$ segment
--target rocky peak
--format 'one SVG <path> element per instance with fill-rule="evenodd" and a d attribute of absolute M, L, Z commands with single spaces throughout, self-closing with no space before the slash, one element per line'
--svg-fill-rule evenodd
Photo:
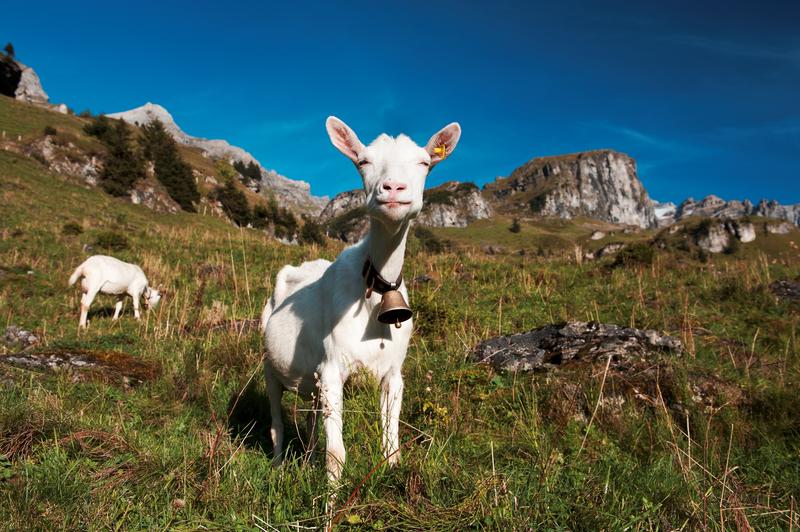
<path fill-rule="evenodd" d="M 40 79 L 33 69 L 16 60 L 4 54 L 0 53 L 0 93 L 24 102 L 39 104 L 48 104 L 49 100 L 48 96 L 42 87 Z"/>
<path fill-rule="evenodd" d="M 652 203 L 637 174 L 635 161 L 625 154 L 611 150 L 599 150 L 558 156 L 536 158 L 513 171 L 509 178 L 500 178 L 484 187 L 497 211 L 513 214 L 531 214 L 569 219 L 578 216 L 585 216 L 610 222 L 652 228 L 657 222 Z"/>
<path fill-rule="evenodd" d="M 281 201 L 301 212 L 316 215 L 328 201 L 328 197 L 319 197 L 311 195 L 310 186 L 307 182 L 290 179 L 272 170 L 265 169 L 258 160 L 242 148 L 231 145 L 226 140 L 200 138 L 186 134 L 177 124 L 170 113 L 162 106 L 149 102 L 144 105 L 124 112 L 109 114 L 109 118 L 120 119 L 132 124 L 145 125 L 157 120 L 162 122 L 166 130 L 178 143 L 202 150 L 205 156 L 214 159 L 222 159 L 232 163 L 237 161 L 246 164 L 253 162 L 258 165 L 261 171 L 261 185 L 260 190 L 266 194 L 273 194 Z"/>

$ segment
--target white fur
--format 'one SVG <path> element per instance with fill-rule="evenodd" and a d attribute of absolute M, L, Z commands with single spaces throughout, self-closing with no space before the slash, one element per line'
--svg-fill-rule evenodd
<path fill-rule="evenodd" d="M 139 266 L 121 261 L 112 257 L 100 255 L 96 255 L 89 258 L 75 269 L 69 280 L 70 287 L 82 277 L 81 288 L 83 292 L 79 325 L 84 329 L 87 325 L 87 317 L 89 308 L 95 296 L 99 293 L 118 295 L 113 320 L 118 320 L 121 311 L 125 294 L 132 296 L 135 318 L 140 319 L 139 302 L 140 297 L 144 294 L 147 307 L 154 308 L 158 303 L 161 296 L 157 290 L 149 288 L 147 278 Z"/>
<path fill-rule="evenodd" d="M 343 385 L 353 371 L 360 367 L 369 370 L 381 383 L 382 445 L 384 454 L 393 465 L 399 458 L 399 438 L 398 429 L 403 387 L 401 371 L 412 331 L 412 321 L 405 322 L 400 329 L 376 321 L 382 295 L 375 293 L 365 300 L 365 283 L 361 275 L 364 262 L 368 256 L 383 278 L 394 281 L 401 273 L 409 224 L 422 208 L 424 183 L 430 169 L 452 152 L 460 137 L 460 126 L 454 122 L 434 135 L 423 150 L 404 134 L 394 138 L 382 135 L 365 147 L 348 126 L 335 117 L 329 117 L 326 124 L 332 143 L 355 163 L 362 177 L 367 197 L 367 211 L 370 218 L 370 230 L 362 241 L 344 250 L 333 263 L 323 260 L 307 262 L 298 267 L 286 266 L 278 272 L 273 295 L 263 310 L 261 321 L 266 347 L 265 369 L 272 414 L 271 432 L 276 463 L 281 463 L 283 448 L 283 423 L 281 419 L 281 397 L 284 388 L 314 399 L 309 422 L 311 447 L 316 440 L 316 410 L 320 405 L 327 439 L 326 460 L 329 479 L 339 479 L 346 456 L 342 439 Z M 404 282 L 399 289 L 408 302 L 406 286 Z"/>

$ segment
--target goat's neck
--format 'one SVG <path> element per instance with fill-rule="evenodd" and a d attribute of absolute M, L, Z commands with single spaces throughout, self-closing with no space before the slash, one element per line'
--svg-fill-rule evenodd
<path fill-rule="evenodd" d="M 410 221 L 405 221 L 395 226 L 388 226 L 376 220 L 370 220 L 370 228 L 366 238 L 366 249 L 373 266 L 385 280 L 393 282 L 401 275 Z"/>

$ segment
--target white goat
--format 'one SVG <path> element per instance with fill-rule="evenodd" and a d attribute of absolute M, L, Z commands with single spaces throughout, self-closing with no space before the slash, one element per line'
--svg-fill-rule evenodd
<path fill-rule="evenodd" d="M 284 430 L 281 415 L 281 396 L 284 388 L 312 398 L 313 406 L 308 422 L 311 449 L 316 441 L 316 412 L 321 405 L 326 436 L 326 462 L 329 479 L 339 480 L 346 455 L 342 437 L 343 385 L 353 371 L 360 366 L 368 370 L 381 382 L 382 450 L 389 463 L 394 465 L 400 457 L 398 428 L 403 386 L 401 371 L 412 331 L 411 321 L 398 328 L 378 321 L 377 316 L 382 299 L 377 290 L 368 290 L 365 278 L 389 285 L 385 280 L 400 280 L 409 224 L 422 208 L 424 183 L 430 169 L 451 154 L 460 137 L 461 129 L 457 123 L 451 123 L 433 136 L 423 150 L 404 134 L 395 138 L 382 134 L 368 146 L 364 146 L 353 131 L 338 118 L 328 117 L 326 127 L 332 143 L 355 164 L 362 177 L 367 197 L 366 206 L 371 228 L 364 239 L 343 251 L 333 263 L 322 259 L 305 263 L 298 267 L 286 266 L 278 272 L 273 295 L 263 310 L 261 322 L 266 342 L 265 370 L 272 416 L 271 434 L 276 465 L 282 460 Z M 400 284 L 399 292 L 408 300 L 405 284 Z"/>
<path fill-rule="evenodd" d="M 118 320 L 123 304 L 123 300 L 126 294 L 132 296 L 135 318 L 140 319 L 139 300 L 143 294 L 145 299 L 145 305 L 149 308 L 155 308 L 161 297 L 159 291 L 148 286 L 148 281 L 143 271 L 139 266 L 121 261 L 110 256 L 96 255 L 89 258 L 75 269 L 69 280 L 70 287 L 83 276 L 81 287 L 83 294 L 81 301 L 80 327 L 86 328 L 88 311 L 91 304 L 98 292 L 118 296 L 113 320 Z"/>

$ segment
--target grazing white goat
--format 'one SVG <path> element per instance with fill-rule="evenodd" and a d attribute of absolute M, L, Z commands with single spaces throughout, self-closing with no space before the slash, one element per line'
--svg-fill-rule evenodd
<path fill-rule="evenodd" d="M 412 331 L 412 322 L 393 325 L 377 321 L 383 293 L 397 289 L 407 302 L 408 296 L 405 284 L 400 283 L 409 224 L 422 208 L 425 180 L 431 168 L 451 154 L 461 135 L 460 125 L 452 122 L 432 137 L 424 149 L 404 135 L 393 138 L 383 133 L 368 146 L 363 145 L 350 127 L 336 117 L 328 117 L 326 127 L 332 143 L 355 164 L 363 180 L 370 230 L 364 239 L 343 251 L 333 263 L 322 259 L 305 263 L 298 267 L 286 266 L 278 272 L 273 293 L 262 314 L 261 324 L 266 340 L 265 370 L 272 416 L 271 434 L 276 464 L 282 460 L 284 430 L 281 415 L 281 399 L 284 388 L 312 398 L 313 406 L 309 421 L 309 433 L 312 449 L 316 439 L 316 412 L 320 405 L 326 437 L 326 462 L 329 479 L 339 480 L 346 455 L 342 439 L 343 385 L 355 368 L 363 367 L 372 373 L 381 383 L 382 450 L 389 463 L 394 464 L 399 458 L 399 438 L 398 429 L 403 387 L 401 371 Z"/>
<path fill-rule="evenodd" d="M 135 318 L 140 319 L 139 300 L 143 294 L 145 299 L 145 305 L 149 308 L 154 308 L 160 300 L 161 296 L 158 290 L 149 287 L 147 278 L 139 266 L 121 261 L 110 256 L 96 255 L 89 258 L 75 269 L 69 280 L 70 287 L 83 276 L 81 287 L 83 294 L 81 301 L 80 327 L 86 328 L 88 311 L 95 296 L 99 293 L 118 295 L 113 320 L 118 320 L 121 311 L 125 294 L 132 296 Z"/>

